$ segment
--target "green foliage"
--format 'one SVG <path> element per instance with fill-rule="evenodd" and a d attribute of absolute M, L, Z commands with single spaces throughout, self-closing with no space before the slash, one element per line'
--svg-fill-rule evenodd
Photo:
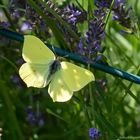
<path fill-rule="evenodd" d="M 88 135 L 88 129 L 92 127 L 97 128 L 101 133 L 100 140 L 131 140 L 140 139 L 140 89 L 139 85 L 116 77 L 97 70 L 91 69 L 96 77 L 96 81 L 88 85 L 83 89 L 75 94 L 70 101 L 63 103 L 54 103 L 47 93 L 47 87 L 43 89 L 29 88 L 22 82 L 18 75 L 18 70 L 23 60 L 21 54 L 22 48 L 22 44 L 15 41 L 12 41 L 4 37 L 0 36 L 0 128 L 2 128 L 2 140 L 79 140 L 86 140 L 90 139 Z M 108 64 L 114 67 L 116 67 L 131 73 L 139 75 L 140 55 L 140 51 L 139 30 L 140 26 L 139 22 L 140 12 L 140 5 L 138 0 L 135 1 L 131 0 L 129 2 L 134 9 L 138 22 L 135 34 L 126 33 L 121 35 L 120 30 L 126 30 L 112 19 L 112 13 L 106 25 L 106 36 L 102 43 L 105 49 L 103 54 L 107 59 Z M 27 0 L 27 3 L 34 8 L 39 15 L 41 15 L 47 24 L 50 30 L 51 38 L 38 33 L 39 29 L 31 31 L 31 33 L 56 46 L 70 51 L 74 51 L 65 39 L 62 32 L 56 27 L 56 23 L 49 17 L 45 16 L 40 7 L 31 0 Z M 43 112 L 44 121 L 43 125 L 33 124 L 27 120 L 28 114 L 25 110 L 29 107 L 32 107 L 35 112 Z M 61 18 L 55 11 L 48 7 L 45 8 L 61 23 L 66 27 L 70 35 L 79 41 L 79 37 L 71 28 L 68 23 Z M 92 13 L 95 9 L 95 6 L 92 0 L 79 0 L 75 1 L 70 1 L 78 5 L 78 3 L 87 11 L 90 13 L 88 19 L 92 18 Z M 16 31 L 20 25 L 11 19 L 7 9 L 7 1 L 5 1 L 6 4 L 1 3 L 0 10 L 4 12 L 7 19 L 11 24 L 11 30 Z M 86 31 L 88 24 L 86 21 L 82 24 L 78 24 L 79 31 L 84 35 Z M 59 6 L 62 7 L 67 4 L 69 0 L 57 1 Z M 105 79 L 104 85 L 102 79 Z M 43 3 L 43 0 L 39 1 Z"/>

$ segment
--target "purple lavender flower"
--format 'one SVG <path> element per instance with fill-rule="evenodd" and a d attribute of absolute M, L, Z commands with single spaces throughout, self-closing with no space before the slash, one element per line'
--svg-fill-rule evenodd
<path fill-rule="evenodd" d="M 114 6 L 114 8 L 116 8 L 125 3 L 125 0 L 116 0 Z"/>
<path fill-rule="evenodd" d="M 105 37 L 104 24 L 103 19 L 104 21 L 105 13 L 103 9 L 99 9 L 94 12 L 94 14 L 95 18 L 90 21 L 89 24 L 89 28 L 86 34 L 87 36 L 85 41 L 84 39 L 80 40 L 79 44 L 77 48 L 79 53 L 84 56 L 86 57 L 89 56 L 91 57 L 86 60 L 89 60 L 89 62 L 96 60 L 97 55 L 98 53 L 101 49 L 101 43 L 104 37 Z M 93 60 L 90 60 L 91 59 Z"/>
<path fill-rule="evenodd" d="M 0 21 L 0 27 L 5 28 L 9 28 L 10 27 L 10 23 L 7 21 Z"/>
<path fill-rule="evenodd" d="M 31 24 L 29 22 L 25 21 L 25 23 L 24 21 L 21 27 L 20 26 L 20 31 L 23 32 L 27 30 L 31 30 L 32 28 Z"/>
<path fill-rule="evenodd" d="M 82 9 L 81 9 L 73 4 L 72 5 L 68 5 L 61 10 L 61 16 L 63 19 L 64 20 L 68 23 L 73 31 L 79 36 L 81 34 L 78 32 L 77 23 L 81 23 L 87 19 L 87 13 Z M 65 27 L 61 25 L 61 22 L 59 25 L 59 29 L 63 32 L 66 42 L 70 45 L 68 46 L 75 46 L 73 47 L 77 46 L 78 43 L 77 40 L 69 35 L 69 33 Z M 76 48 L 72 48 L 70 49 L 74 49 Z"/>
<path fill-rule="evenodd" d="M 44 22 L 41 16 L 39 15 L 38 14 L 30 5 L 27 5 L 26 8 L 26 17 L 28 21 L 33 26 L 40 25 L 40 24 L 44 26 Z M 61 15 L 61 11 L 58 7 L 57 4 L 56 4 L 50 0 L 45 0 L 46 4 L 47 5 L 52 9 L 58 14 Z M 47 11 L 44 5 L 41 4 L 36 1 L 36 4 L 38 4 L 40 8 L 41 10 L 42 8 L 43 13 L 47 16 L 52 17 L 50 18 L 54 18 L 54 16 Z"/>
<path fill-rule="evenodd" d="M 27 4 L 26 7 L 26 11 L 25 16 L 27 21 L 30 25 L 33 30 L 36 30 L 38 27 L 40 30 L 40 32 L 44 32 L 46 36 L 50 36 L 49 31 L 49 29 L 46 22 L 43 19 L 31 6 Z M 58 14 L 61 15 L 61 11 L 58 7 L 56 3 L 55 3 L 50 0 L 45 0 L 46 4 L 47 5 L 52 9 Z M 42 9 L 43 13 L 47 16 L 48 16 L 53 19 L 55 20 L 55 17 L 50 13 L 46 10 L 45 5 L 43 5 L 39 3 L 36 1 L 35 1 L 38 6 L 39 4 L 40 9 Z"/>
<path fill-rule="evenodd" d="M 87 41 L 86 41 L 89 46 L 93 48 L 94 46 L 94 50 L 92 51 L 96 51 L 96 52 L 100 50 L 101 41 L 104 37 L 105 36 L 104 27 L 104 22 L 103 24 L 102 20 L 98 19 L 94 19 L 90 21 L 89 25 L 89 29 L 87 33 L 86 32 L 87 37 Z"/>
<path fill-rule="evenodd" d="M 82 21 L 86 20 L 87 16 L 87 13 L 84 11 L 80 9 L 76 6 L 73 4 L 71 5 L 69 5 L 63 9 L 63 14 L 62 15 L 63 19 L 67 21 L 69 23 L 74 25 L 79 22 L 84 22 Z"/>
<path fill-rule="evenodd" d="M 58 7 L 57 3 L 55 3 L 50 0 L 45 0 L 46 4 L 47 5 L 52 9 L 68 23 L 73 31 L 78 35 L 79 35 L 79 33 L 76 24 L 79 23 L 83 22 L 87 17 L 87 13 L 82 9 L 81 9 L 73 4 L 72 5 L 68 5 L 61 9 Z M 43 18 L 39 15 L 38 14 L 30 5 L 26 5 L 26 12 L 25 14 L 28 24 L 30 24 L 31 27 L 29 28 L 36 29 L 37 26 L 42 31 L 48 34 L 48 30 L 47 25 L 43 20 Z M 77 46 L 78 41 L 75 41 L 75 38 L 71 37 L 67 31 L 67 28 L 62 25 L 62 24 L 57 21 L 53 15 L 46 10 L 45 6 L 37 2 L 36 2 L 42 10 L 46 16 L 48 16 L 53 19 L 56 20 L 58 28 L 59 28 L 64 35 L 64 37 L 66 41 L 71 46 Z M 22 28 L 21 26 L 21 31 L 30 26 L 27 27 L 27 24 L 23 24 Z"/>
<path fill-rule="evenodd" d="M 34 113 L 32 109 L 32 107 L 28 107 L 26 110 L 27 116 L 27 121 L 32 124 L 36 124 L 36 121 Z"/>
<path fill-rule="evenodd" d="M 79 43 L 78 46 L 78 51 L 81 55 L 85 55 L 86 48 L 85 50 L 84 46 L 84 43 L 83 42 L 84 38 L 81 38 Z"/>
<path fill-rule="evenodd" d="M 24 0 L 11 0 L 9 4 L 9 11 L 11 15 L 14 20 L 18 21 L 20 17 L 22 17 L 24 14 L 24 12 L 16 8 L 20 8 L 25 9 L 26 1 Z"/>
<path fill-rule="evenodd" d="M 126 8 L 124 1 L 119 0 L 118 2 L 117 0 L 113 9 L 114 13 L 113 20 L 117 21 L 118 23 L 119 21 L 119 25 L 120 24 L 128 29 L 129 29 L 133 30 L 134 28 L 134 24 L 131 22 L 135 22 L 135 20 L 132 20 L 132 14 L 134 19 L 135 16 L 133 15 L 133 11 L 131 7 L 127 9 Z"/>
<path fill-rule="evenodd" d="M 42 112 L 38 111 L 34 111 L 32 107 L 30 106 L 26 109 L 27 117 L 27 121 L 32 125 L 43 126 L 45 122 L 45 120 Z"/>
<path fill-rule="evenodd" d="M 96 0 L 94 1 L 96 6 L 102 8 L 109 8 L 111 6 L 112 0 Z"/>
<path fill-rule="evenodd" d="M 135 24 L 132 23 L 135 22 L 136 24 L 136 19 L 135 21 L 134 16 L 132 8 L 130 8 L 126 9 L 126 0 L 116 0 L 114 3 L 114 5 L 112 9 L 112 10 L 114 13 L 113 20 L 117 21 L 120 24 L 128 29 L 130 29 L 133 33 L 133 31 L 135 28 Z M 100 8 L 104 8 L 102 9 L 106 8 L 109 9 L 111 5 L 112 1 L 113 0 L 105 0 L 107 1 L 101 0 L 95 0 L 95 5 Z M 133 16 L 133 20 L 132 18 Z"/>
<path fill-rule="evenodd" d="M 101 132 L 95 128 L 90 128 L 89 130 L 89 134 L 90 140 L 99 140 L 99 139 L 101 136 Z"/>

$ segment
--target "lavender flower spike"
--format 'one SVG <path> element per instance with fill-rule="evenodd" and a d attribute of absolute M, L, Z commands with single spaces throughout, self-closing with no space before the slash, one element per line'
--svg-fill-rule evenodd
<path fill-rule="evenodd" d="M 82 40 L 80 40 L 78 47 L 77 46 L 78 50 L 79 54 L 80 54 L 85 57 L 90 56 L 90 58 L 88 58 L 88 62 L 92 62 L 97 59 L 96 58 L 98 54 L 98 53 L 101 49 L 101 43 L 103 39 L 105 36 L 104 25 L 105 25 L 103 21 L 104 21 L 105 15 L 106 15 L 103 9 L 101 8 L 99 9 L 94 12 L 94 16 L 95 18 L 91 20 L 90 20 L 89 24 L 89 28 L 86 34 L 86 38 L 84 42 L 83 38 Z M 83 42 L 83 46 L 82 44 Z"/>
<path fill-rule="evenodd" d="M 101 136 L 101 132 L 95 128 L 90 128 L 89 130 L 89 134 L 90 140 L 99 140 L 99 139 Z"/>

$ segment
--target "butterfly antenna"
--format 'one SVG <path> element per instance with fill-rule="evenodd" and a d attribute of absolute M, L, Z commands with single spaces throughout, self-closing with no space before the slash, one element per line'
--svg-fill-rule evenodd
<path fill-rule="evenodd" d="M 53 52 L 57 58 L 57 56 L 58 56 L 53 45 L 51 47 Z M 66 58 L 70 55 L 67 54 L 63 56 L 60 57 Z"/>
<path fill-rule="evenodd" d="M 69 54 L 65 55 L 62 57 L 66 58 L 70 55 L 67 55 Z"/>
<path fill-rule="evenodd" d="M 51 48 L 52 46 L 52 50 L 55 55 L 56 56 L 57 56 L 54 46 L 52 44 Z"/>
<path fill-rule="evenodd" d="M 52 51 L 54 52 L 55 56 L 57 56 L 54 46 L 50 46 L 52 47 Z M 63 56 L 60 57 L 67 58 L 68 56 L 68 54 L 67 54 Z"/>

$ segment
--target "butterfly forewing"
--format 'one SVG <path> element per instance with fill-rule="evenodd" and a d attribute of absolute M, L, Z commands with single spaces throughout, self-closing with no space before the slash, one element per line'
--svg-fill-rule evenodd
<path fill-rule="evenodd" d="M 54 101 L 63 102 L 67 101 L 72 97 L 73 93 L 73 91 L 77 91 L 81 89 L 90 82 L 93 81 L 94 81 L 94 77 L 92 73 L 89 71 L 85 69 L 68 62 L 61 62 L 61 66 L 60 70 L 55 73 L 53 78 L 51 82 L 50 83 L 48 91 L 53 100 Z"/>
<path fill-rule="evenodd" d="M 65 83 L 67 83 L 67 85 L 70 89 L 70 90 L 74 91 L 78 91 L 79 90 L 89 83 L 90 82 L 95 80 L 94 75 L 88 70 L 83 68 L 71 63 L 67 62 L 61 62 L 62 72 L 63 74 L 62 75 Z"/>
<path fill-rule="evenodd" d="M 45 64 L 49 62 L 47 61 L 50 61 L 55 60 L 55 56 L 53 52 L 38 38 L 34 36 L 30 35 L 25 35 L 24 38 L 23 50 L 22 55 L 24 60 L 29 63 L 41 64 Z"/>

